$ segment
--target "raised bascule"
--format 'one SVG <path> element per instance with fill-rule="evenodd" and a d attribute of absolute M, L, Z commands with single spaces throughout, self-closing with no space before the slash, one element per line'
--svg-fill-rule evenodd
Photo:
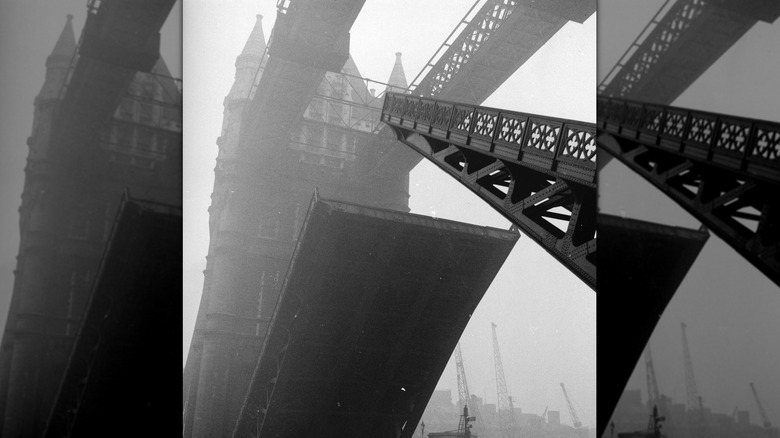
<path fill-rule="evenodd" d="M 595 12 L 596 1 L 566 0 L 546 2 L 478 0 L 411 86 L 407 83 L 399 52 L 387 85 L 364 80 L 349 53 L 349 30 L 365 2 L 358 0 L 280 1 L 271 39 L 266 43 L 260 17 L 236 63 L 236 79 L 227 97 L 210 211 L 210 243 L 202 298 L 184 374 L 183 417 L 184 437 L 293 436 L 299 428 L 344 436 L 410 437 L 467 320 L 467 308 L 475 305 L 504 258 L 490 258 L 491 264 L 465 268 L 469 251 L 456 250 L 464 241 L 490 252 L 499 249 L 472 227 L 454 223 L 429 242 L 440 251 L 428 258 L 431 269 L 441 271 L 439 286 L 427 271 L 383 272 L 418 256 L 412 244 L 348 239 L 355 248 L 339 253 L 313 246 L 311 225 L 328 240 L 345 233 L 336 219 L 358 218 L 356 232 L 371 224 L 375 232 L 396 228 L 410 234 L 446 223 L 408 214 L 408 173 L 422 158 L 380 122 L 391 91 L 457 101 L 475 109 L 568 21 L 582 22 Z M 537 157 L 530 186 L 513 188 L 514 199 L 550 185 L 548 204 L 525 212 L 538 222 L 524 220 L 521 229 L 543 235 L 538 241 L 578 260 L 569 267 L 591 286 L 595 280 L 593 224 L 595 189 L 588 177 L 594 175 L 593 125 L 542 117 L 545 138 L 533 137 L 541 146 L 525 158 Z M 508 143 L 505 156 L 486 168 L 489 190 L 502 194 L 511 173 L 523 166 Z M 351 260 L 372 246 L 383 250 L 370 253 L 382 260 L 397 257 L 397 263 L 375 266 L 377 278 L 324 275 L 329 270 L 344 270 L 358 262 L 373 263 L 371 258 Z M 334 306 L 321 300 L 331 292 L 350 297 L 365 280 L 372 295 Z M 455 288 L 448 293 L 439 287 L 463 275 L 468 291 Z M 561 233 L 543 224 L 550 219 L 578 224 Z M 455 292 L 462 297 L 446 309 L 449 314 L 437 314 L 432 303 L 455 299 Z M 314 372 L 319 359 L 332 366 L 325 372 Z M 315 188 L 321 200 L 306 210 Z M 309 279 L 300 269 L 309 263 L 315 274 Z M 374 306 L 389 296 L 398 296 L 373 312 Z M 296 397 L 296 388 L 318 397 Z M 517 118 L 512 136 L 526 122 Z M 397 313 L 394 306 L 408 306 L 408 313 Z M 328 220 L 317 211 L 332 211 Z M 425 320 L 427 329 L 414 329 Z M 567 171 L 549 169 L 553 163 Z"/>
<path fill-rule="evenodd" d="M 760 0 L 744 2 L 729 0 L 670 0 L 665 2 L 599 86 L 598 123 L 599 170 L 614 157 L 651 183 L 704 224 L 701 230 L 690 230 L 609 216 L 598 218 L 602 249 L 599 306 L 620 311 L 612 312 L 608 318 L 599 318 L 599 342 L 612 364 L 609 374 L 599 374 L 599 412 L 611 413 L 625 384 L 661 314 L 706 240 L 710 229 L 775 283 L 780 285 L 780 236 L 776 222 L 778 203 L 776 194 L 780 180 L 780 123 L 691 110 L 670 106 L 694 81 L 706 71 L 743 35 L 758 23 L 775 23 L 780 15 L 780 3 Z M 633 251 L 618 238 L 631 238 L 629 230 L 644 229 L 652 239 L 637 244 L 645 250 Z M 610 415 L 599 415 L 598 434 L 604 433 Z M 667 267 L 669 255 L 679 256 L 679 262 Z M 631 341 L 626 340 L 626 326 L 634 327 Z M 641 259 L 642 263 L 625 264 L 625 259 Z M 612 352 L 618 349 L 624 353 L 616 358 Z M 666 272 L 665 278 L 657 278 L 659 272 Z"/>
<path fill-rule="evenodd" d="M 231 436 L 334 436 L 369 436 L 382 437 L 411 436 L 461 334 L 471 314 L 519 237 L 518 233 L 322 199 L 314 195 L 298 241 L 237 424 Z"/>

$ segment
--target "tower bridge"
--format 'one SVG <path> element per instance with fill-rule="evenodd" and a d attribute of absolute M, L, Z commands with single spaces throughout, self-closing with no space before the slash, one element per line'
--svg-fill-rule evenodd
<path fill-rule="evenodd" d="M 408 217 L 408 172 L 422 159 L 396 139 L 389 129 L 376 129 L 385 97 L 382 90 L 374 94 L 349 55 L 349 30 L 364 2 L 357 0 L 340 0 L 333 9 L 330 1 L 281 1 L 273 33 L 266 47 L 260 17 L 236 64 L 236 80 L 225 102 L 225 116 L 210 210 L 211 239 L 202 298 L 185 370 L 183 406 L 184 436 L 276 436 L 301 425 L 296 418 L 315 419 L 314 431 L 336 423 L 349 437 L 376 425 L 373 436 L 410 436 L 433 388 L 426 385 L 436 381 L 467 321 L 465 308 L 451 308 L 455 314 L 439 319 L 419 298 L 411 301 L 413 318 L 403 323 L 410 327 L 429 317 L 432 329 L 448 341 L 439 353 L 425 355 L 404 328 L 385 346 L 357 349 L 360 357 L 384 357 L 395 366 L 376 375 L 375 388 L 366 386 L 348 357 L 326 359 L 336 367 L 324 377 L 350 376 L 342 385 L 336 380 L 317 382 L 304 378 L 306 362 L 314 350 L 330 351 L 319 344 L 286 351 L 292 359 L 279 362 L 279 342 L 292 320 L 281 320 L 288 289 L 297 281 L 296 261 L 311 256 L 304 251 L 306 207 L 316 187 L 323 198 L 354 205 L 371 215 L 397 217 L 408 231 L 425 221 Z M 481 103 L 569 20 L 582 22 L 595 11 L 596 1 L 566 0 L 544 3 L 509 0 L 480 0 L 454 31 L 441 50 L 440 63 L 434 58 L 414 86 L 407 84 L 399 55 L 385 89 L 416 94 L 436 78 L 435 95 L 468 100 L 467 106 Z M 549 231 L 581 265 L 582 278 L 595 278 L 593 228 L 584 213 L 594 213 L 595 162 L 569 156 L 552 160 L 541 152 L 536 162 L 542 169 L 529 190 L 537 190 L 552 177 L 543 170 L 553 162 L 570 173 L 572 184 L 559 181 L 549 192 L 550 202 L 534 213 L 541 223 L 550 218 L 566 221 L 570 216 L 555 209 L 561 206 L 583 212 L 569 231 Z M 365 413 L 348 417 L 322 400 L 315 417 L 299 417 L 313 408 L 285 392 L 293 388 L 319 388 L 323 386 L 361 401 L 370 390 L 388 395 L 371 400 Z M 447 244 L 437 256 L 455 263 L 467 253 Z M 378 336 L 392 326 L 386 315 L 363 322 L 354 319 L 354 331 L 362 325 L 390 324 L 374 334 Z M 425 383 L 402 367 L 406 357 L 426 370 Z M 505 183 L 493 174 L 490 188 L 500 193 Z M 585 145 L 593 138 L 592 124 L 581 133 Z M 323 308 L 321 318 L 333 318 L 340 313 Z M 408 395 L 395 392 L 399 380 L 409 391 Z M 548 128 L 561 133 L 561 124 Z M 545 225 L 533 225 L 539 234 Z M 422 280 L 415 273 L 408 281 Z M 464 61 L 455 68 L 452 59 Z"/>

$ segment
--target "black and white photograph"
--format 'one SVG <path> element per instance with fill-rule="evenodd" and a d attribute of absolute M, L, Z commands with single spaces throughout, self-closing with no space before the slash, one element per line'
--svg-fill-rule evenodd
<path fill-rule="evenodd" d="M 185 438 L 363 437 L 402 438 L 780 438 L 780 0 L 190 0 L 0 0 L 0 437 L 181 436 Z"/>
<path fill-rule="evenodd" d="M 423 2 L 237 1 L 232 9 L 205 1 L 189 1 L 184 7 L 185 139 L 184 178 L 184 437 L 225 436 L 526 436 L 595 437 L 595 146 L 596 2 L 433 1 Z"/>

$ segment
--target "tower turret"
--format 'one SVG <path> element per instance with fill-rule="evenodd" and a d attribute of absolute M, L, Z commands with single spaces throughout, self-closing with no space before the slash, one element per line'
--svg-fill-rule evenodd
<path fill-rule="evenodd" d="M 236 70 L 234 82 L 223 103 L 224 107 L 222 129 L 217 142 L 219 147 L 218 162 L 218 172 L 223 162 L 235 159 L 235 155 L 239 139 L 241 122 L 245 105 L 250 99 L 250 91 L 255 81 L 259 80 L 262 71 L 258 71 L 267 59 L 265 39 L 262 24 L 262 15 L 257 14 L 256 23 L 247 40 L 242 51 L 235 61 Z"/>
<path fill-rule="evenodd" d="M 65 79 L 69 65 L 76 51 L 76 41 L 74 35 L 72 22 L 73 16 L 68 13 L 65 25 L 51 53 L 47 58 L 46 63 L 46 78 L 37 99 L 46 99 L 57 98 L 61 87 Z"/>
<path fill-rule="evenodd" d="M 395 92 L 402 92 L 408 87 L 408 83 L 404 71 L 401 58 L 403 53 L 397 51 L 395 55 L 396 57 L 395 62 L 388 81 L 388 91 Z"/>
<path fill-rule="evenodd" d="M 266 42 L 262 25 L 262 15 L 256 15 L 256 23 L 241 53 L 237 58 L 235 63 L 236 69 L 235 80 L 226 100 L 243 99 L 247 98 L 253 83 L 257 79 L 259 79 L 258 70 L 265 61 L 264 56 L 266 48 Z"/>

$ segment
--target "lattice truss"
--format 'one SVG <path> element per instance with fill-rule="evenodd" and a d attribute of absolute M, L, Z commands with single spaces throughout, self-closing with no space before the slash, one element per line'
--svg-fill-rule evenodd
<path fill-rule="evenodd" d="M 600 84 L 597 92 L 607 96 L 628 98 L 669 105 L 734 44 L 759 21 L 773 22 L 780 12 L 774 2 L 759 1 L 747 3 L 733 0 L 667 0 Z"/>
<path fill-rule="evenodd" d="M 687 0 L 672 2 L 671 8 L 662 7 L 656 15 L 649 23 L 617 64 L 613 68 L 599 87 L 599 92 L 611 96 L 623 97 L 630 96 L 634 87 L 644 78 L 650 75 L 651 71 L 663 56 L 701 14 L 706 4 L 706 0 Z"/>
<path fill-rule="evenodd" d="M 385 100 L 382 118 L 395 132 L 399 139 L 445 170 L 510 220 L 592 288 L 596 286 L 596 154 L 595 125 L 547 117 L 390 93 Z"/>
<path fill-rule="evenodd" d="M 503 23 L 507 21 L 517 5 L 517 0 L 489 0 L 477 13 L 472 19 L 468 20 L 469 13 L 453 31 L 445 43 L 431 59 L 426 67 L 419 73 L 418 78 L 425 74 L 421 81 L 414 86 L 414 94 L 429 97 L 438 95 L 444 88 L 470 60 L 481 46 L 496 33 Z M 463 29 L 453 40 L 452 37 L 461 27 Z"/>
<path fill-rule="evenodd" d="M 642 103 L 619 99 L 601 97 L 598 101 L 599 129 L 605 132 L 598 137 L 599 147 L 604 149 L 660 189 L 718 235 L 776 283 L 780 285 L 780 260 L 777 252 L 780 241 L 780 225 L 778 218 L 780 199 L 777 195 L 780 184 L 780 123 L 768 122 L 719 114 Z"/>

